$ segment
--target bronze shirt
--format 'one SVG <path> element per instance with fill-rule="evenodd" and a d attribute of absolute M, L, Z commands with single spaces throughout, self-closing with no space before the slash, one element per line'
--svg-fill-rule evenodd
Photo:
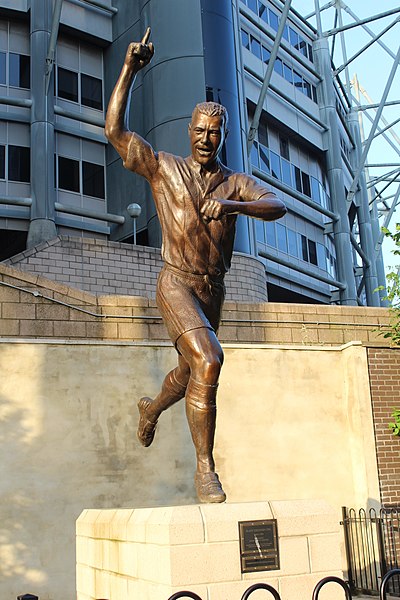
<path fill-rule="evenodd" d="M 162 231 L 162 256 L 165 261 L 174 267 L 186 272 L 216 276 L 225 274 L 231 263 L 237 215 L 225 215 L 220 220 L 204 221 L 200 214 L 200 210 L 205 200 L 216 198 L 249 202 L 254 201 L 271 192 L 268 188 L 260 184 L 252 177 L 243 173 L 236 173 L 219 163 L 215 172 L 204 178 L 202 174 L 202 167 L 191 156 L 185 159 L 165 152 L 154 153 L 150 146 L 134 133 L 124 166 L 128 169 L 146 177 L 150 184 Z M 143 145 L 144 153 L 151 153 L 151 159 L 156 161 L 157 168 L 146 168 L 140 145 Z"/>

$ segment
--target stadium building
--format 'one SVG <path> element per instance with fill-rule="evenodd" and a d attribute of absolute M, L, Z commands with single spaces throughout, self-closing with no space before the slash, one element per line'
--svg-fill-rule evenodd
<path fill-rule="evenodd" d="M 370 210 L 365 175 L 357 170 L 362 150 L 359 124 L 345 89 L 333 72 L 328 41 L 298 13 L 279 0 L 167 0 L 139 0 L 132 2 L 104 0 L 1 0 L 0 29 L 0 260 L 11 261 L 16 268 L 41 270 L 51 277 L 44 261 L 28 262 L 33 250 L 58 237 L 61 247 L 70 238 L 90 238 L 123 244 L 137 242 L 137 258 L 144 247 L 161 247 L 160 228 L 147 182 L 124 170 L 121 161 L 104 137 L 105 109 L 130 41 L 140 39 L 149 24 L 156 51 L 152 63 L 138 76 L 132 96 L 131 126 L 156 148 L 185 156 L 189 153 L 187 128 L 194 105 L 206 99 L 221 102 L 229 109 L 230 131 L 222 158 L 230 168 L 249 172 L 272 187 L 285 202 L 289 212 L 282 221 L 267 223 L 239 217 L 235 249 L 239 258 L 256 261 L 265 300 L 288 302 L 381 305 L 375 289 L 384 279 L 381 253 L 374 250 L 380 234 L 376 208 Z M 134 224 L 126 209 L 134 202 L 143 209 Z M 131 294 L 142 293 L 133 284 Z M 84 275 L 79 282 L 85 288 Z"/>

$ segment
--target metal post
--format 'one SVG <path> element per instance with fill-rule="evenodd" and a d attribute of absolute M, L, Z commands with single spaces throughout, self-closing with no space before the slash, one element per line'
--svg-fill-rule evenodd
<path fill-rule="evenodd" d="M 270 82 L 275 62 L 283 34 L 287 18 L 290 8 L 291 0 L 285 0 L 285 4 L 280 18 L 278 30 L 275 39 L 265 76 L 251 125 L 249 131 L 247 149 L 248 155 L 250 155 L 251 150 L 258 128 L 265 99 Z"/>
<path fill-rule="evenodd" d="M 368 306 L 380 306 L 379 294 L 375 291 L 378 286 L 378 282 L 374 257 L 374 248 L 371 219 L 370 218 L 368 196 L 365 174 L 363 171 L 360 175 L 360 187 L 357 193 L 358 199 L 358 208 L 357 212 L 359 227 L 361 248 L 365 253 L 368 258 L 371 257 L 369 265 L 363 260 L 363 269 L 367 302 Z M 355 143 L 355 147 L 351 153 L 350 158 L 352 164 L 355 169 L 360 159 L 361 151 L 361 138 L 358 121 L 358 117 L 356 112 L 352 111 L 348 116 L 348 121 Z"/>
<path fill-rule="evenodd" d="M 48 51 L 52 18 L 52 3 L 47 0 L 35 0 L 31 5 L 31 27 L 30 31 L 31 65 L 31 93 L 32 97 L 31 120 L 31 195 L 32 199 L 31 218 L 28 235 L 27 244 L 28 248 L 57 236 L 55 220 L 54 146 L 54 99 L 53 86 L 50 86 L 48 95 L 45 94 L 46 71 L 46 59 Z"/>
<path fill-rule="evenodd" d="M 345 289 L 340 291 L 340 304 L 357 305 L 357 292 L 354 274 L 352 249 L 350 235 L 350 227 L 348 218 L 342 164 L 340 138 L 337 121 L 335 92 L 331 69 L 330 54 L 327 40 L 320 37 L 314 44 L 314 56 L 322 77 L 322 81 L 319 88 L 320 94 L 319 102 L 321 113 L 328 128 L 324 135 L 326 136 L 325 145 L 326 151 L 327 172 L 331 193 L 333 211 L 338 215 L 338 220 L 333 223 L 333 231 L 337 255 L 338 279 L 346 284 Z M 321 16 L 317 13 L 318 30 L 321 28 Z M 316 7 L 318 10 L 318 4 L 316 0 Z"/>

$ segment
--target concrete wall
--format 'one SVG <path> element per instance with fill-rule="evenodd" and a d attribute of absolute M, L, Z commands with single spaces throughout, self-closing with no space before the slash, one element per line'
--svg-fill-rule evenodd
<path fill-rule="evenodd" d="M 28 591 L 39 595 L 42 600 L 70 600 L 74 595 L 74 539 L 75 521 L 83 509 L 157 506 L 196 503 L 193 486 L 194 453 L 186 423 L 183 404 L 178 404 L 162 417 L 154 446 L 144 450 L 134 438 L 137 421 L 136 399 L 144 394 L 155 395 L 165 372 L 175 364 L 175 352 L 169 344 L 147 343 L 3 339 L 0 343 L 0 382 L 2 475 L 0 479 L 0 594 L 2 598 L 13 598 Z M 378 504 L 379 493 L 367 368 L 366 349 L 358 344 L 342 347 L 286 346 L 225 344 L 226 359 L 220 385 L 216 448 L 217 465 L 230 502 L 324 498 L 332 504 L 340 521 L 340 505 Z"/>

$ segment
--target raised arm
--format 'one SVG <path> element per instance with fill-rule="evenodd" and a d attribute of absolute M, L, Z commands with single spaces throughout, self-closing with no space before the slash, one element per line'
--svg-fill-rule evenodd
<path fill-rule="evenodd" d="M 128 47 L 123 67 L 120 74 L 110 99 L 107 112 L 105 126 L 105 135 L 124 161 L 125 166 L 144 175 L 143 169 L 153 171 L 156 167 L 156 157 L 152 148 L 143 138 L 129 130 L 129 109 L 131 92 L 137 73 L 151 61 L 154 53 L 154 47 L 152 43 L 148 43 L 151 28 L 147 28 L 146 32 L 141 42 L 132 42 Z M 132 164 L 127 164 L 128 154 Z"/>

